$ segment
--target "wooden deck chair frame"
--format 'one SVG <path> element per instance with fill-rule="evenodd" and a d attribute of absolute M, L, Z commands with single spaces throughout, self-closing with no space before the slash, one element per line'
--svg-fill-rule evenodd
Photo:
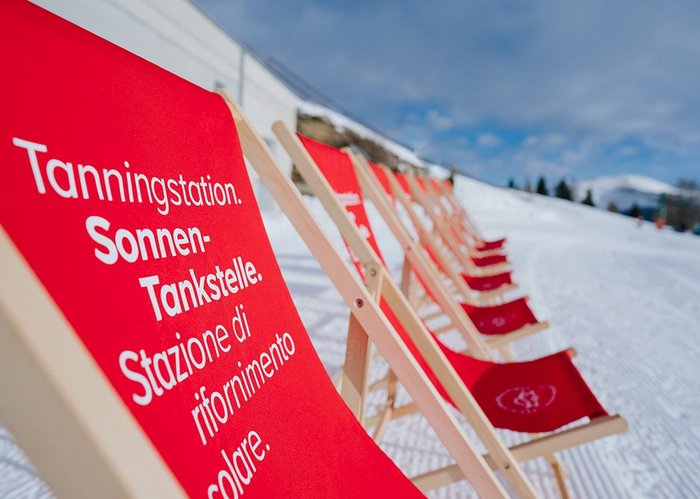
<path fill-rule="evenodd" d="M 431 293 L 438 301 L 438 306 L 450 320 L 449 325 L 434 332 L 439 333 L 455 328 L 461 335 L 469 347 L 470 354 L 479 358 L 492 359 L 489 348 L 497 348 L 508 361 L 513 359 L 507 346 L 512 342 L 546 329 L 549 325 L 546 321 L 526 326 L 507 334 L 490 336 L 485 340 L 452 293 L 444 286 L 438 270 L 434 264 L 421 250 L 421 245 L 415 243 L 392 205 L 388 202 L 367 162 L 359 155 L 350 153 L 361 187 L 375 206 L 399 242 L 410 265 L 420 276 L 423 283 L 429 287 Z M 393 176 L 388 177 L 394 194 L 411 218 L 418 233 L 419 242 L 427 246 L 443 268 L 448 272 L 448 276 L 463 296 L 471 291 L 461 277 L 448 262 L 443 250 L 430 235 L 412 208 L 410 201 Z"/>
<path fill-rule="evenodd" d="M 496 248 L 488 250 L 481 250 L 473 245 L 479 242 L 478 240 L 471 242 L 453 215 L 444 204 L 444 199 L 442 187 L 437 186 L 430 180 L 434 179 L 428 179 L 423 183 L 428 194 L 428 198 L 432 200 L 443 221 L 454 235 L 459 242 L 470 249 L 470 255 L 477 257 L 483 257 L 499 255 L 505 255 L 504 248 Z M 449 205 L 449 201 L 446 203 Z"/>
<path fill-rule="evenodd" d="M 495 469 L 501 471 L 520 497 L 532 497 L 535 492 L 518 463 L 522 461 L 542 457 L 550 458 L 557 451 L 626 430 L 626 421 L 620 416 L 607 416 L 596 419 L 587 424 L 538 438 L 509 449 L 498 436 L 495 429 L 412 308 L 400 289 L 383 269 L 382 262 L 357 228 L 297 136 L 287 129 L 285 123 L 277 122 L 273 125 L 274 133 L 288 152 L 310 189 L 315 193 L 349 245 L 366 270 L 368 276 L 380 277 L 378 285 L 372 289 L 378 291 L 376 299 L 383 298 L 389 305 L 446 390 L 455 405 L 473 428 L 488 451 L 486 459 Z M 423 491 L 451 483 L 461 475 L 454 465 L 416 477 L 415 482 Z M 360 356 L 352 345 L 354 341 L 349 336 L 346 362 L 360 362 L 362 374 L 358 373 L 357 366 L 346 365 L 358 382 L 365 385 L 368 378 L 367 345 L 366 340 Z M 290 220 L 310 216 L 306 208 L 303 213 L 291 212 L 281 203 Z M 266 166 L 262 164 L 255 168 L 264 180 L 268 173 L 263 171 Z M 294 193 L 284 192 L 284 197 L 300 197 L 295 188 Z M 286 187 L 293 188 L 290 180 L 284 178 Z M 316 243 L 312 240 L 306 242 L 312 250 Z M 269 158 L 270 168 L 274 166 L 274 161 Z M 278 193 L 273 193 L 280 203 Z M 337 255 L 335 248 L 330 248 Z"/>
<path fill-rule="evenodd" d="M 446 199 L 452 210 L 452 216 L 453 224 L 460 228 L 459 232 L 466 236 L 468 234 L 472 236 L 483 243 L 485 240 L 481 232 L 469 215 L 465 208 L 455 199 L 454 192 L 450 190 L 444 182 L 439 184 L 442 196 Z"/>
<path fill-rule="evenodd" d="M 418 269 L 424 283 L 433 289 L 433 296 L 440 296 L 438 305 L 442 307 L 446 295 L 435 290 L 435 283 L 440 281 L 439 272 L 431 260 L 426 257 L 420 259 L 415 256 L 422 253 L 416 245 L 411 246 L 411 238 L 400 218 L 386 198 L 378 181 L 364 157 L 345 148 L 346 154 L 350 155 L 361 189 L 373 203 L 399 242 L 406 255 L 404 266 L 403 279 L 412 274 L 405 269 L 410 265 Z M 513 360 L 509 347 L 509 342 L 525 337 L 548 327 L 548 323 L 540 323 L 520 329 L 510 334 L 492 337 L 488 346 L 496 346 L 507 361 Z M 391 173 L 384 166 L 392 191 L 414 220 L 415 227 L 419 229 L 421 234 L 426 234 L 427 232 L 413 210 L 408 197 Z M 561 495 L 565 499 L 569 496 L 566 484 L 566 470 L 558 457 L 552 453 L 545 456 L 553 469 Z M 447 265 L 447 259 L 442 250 L 433 239 L 428 237 L 424 244 L 428 246 L 435 257 L 440 260 L 441 265 Z M 391 373 L 375 385 L 386 388 L 391 398 L 391 385 L 393 377 Z M 382 425 L 387 412 L 377 418 L 378 432 L 382 429 Z M 466 317 L 468 332 L 477 330 L 466 315 Z M 391 416 L 400 417 L 405 411 L 395 410 Z M 402 291 L 409 286 L 402 280 Z M 576 354 L 575 350 L 569 349 L 571 356 Z M 476 331 L 476 337 L 482 336 Z M 452 322 L 448 327 L 453 328 Z"/>
<path fill-rule="evenodd" d="M 451 253 L 459 263 L 464 272 L 475 275 L 489 276 L 504 272 L 509 271 L 510 267 L 507 263 L 492 265 L 487 267 L 477 267 L 471 259 L 470 248 L 462 243 L 450 230 L 446 222 L 437 211 L 434 204 L 427 191 L 420 186 L 415 176 L 410 174 L 406 175 L 413 199 L 421 206 L 433 225 L 433 232 L 445 242 Z"/>

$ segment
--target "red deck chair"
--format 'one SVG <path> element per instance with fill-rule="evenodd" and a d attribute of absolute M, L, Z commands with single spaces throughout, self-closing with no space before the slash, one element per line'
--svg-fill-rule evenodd
<path fill-rule="evenodd" d="M 223 99 L 27 2 L 7 1 L 0 4 L 0 62 L 12 70 L 1 79 L 0 148 L 5 173 L 0 188 L 0 359 L 4 374 L 0 379 L 0 417 L 28 453 L 54 493 L 66 497 L 242 497 L 420 497 L 420 492 L 373 442 L 335 391 L 297 313 L 270 247 L 243 158 L 231 113 Z M 391 334 L 373 338 L 412 380 L 418 398 L 427 402 L 453 435 L 442 434 L 449 446 L 464 437 L 413 360 L 391 346 Z M 361 324 L 375 316 L 372 333 L 391 330 L 376 307 L 368 306 L 353 314 Z M 358 300 L 372 298 L 339 259 L 339 269 Z M 156 227 L 176 233 L 170 251 L 148 241 Z M 505 495 L 490 472 L 482 473 L 481 494 Z M 165 197 L 146 196 L 145 182 L 131 184 L 127 194 L 128 171 L 140 176 Z M 470 448 L 462 445 L 458 460 L 469 474 Z M 70 174 L 86 170 L 85 183 L 71 184 Z M 159 303 L 143 285 L 162 285 Z M 112 182 L 113 196 L 105 199 L 107 174 Z M 194 198 L 201 184 L 211 196 Z M 483 460 L 471 459 L 476 475 Z M 184 205 L 185 191 L 188 184 L 190 204 Z"/>
<path fill-rule="evenodd" d="M 435 340 L 465 385 L 472 393 L 495 427 L 529 433 L 551 432 L 582 419 L 593 420 L 608 415 L 585 382 L 566 351 L 531 361 L 502 364 L 478 359 L 453 350 L 443 343 L 434 335 Z M 339 150 L 304 137 L 298 141 L 279 124 L 275 131 L 309 185 L 320 186 L 321 182 L 309 182 L 311 176 L 322 175 L 355 221 L 353 240 L 369 246 L 381 260 L 381 254 L 364 207 L 363 197 L 351 159 Z M 450 402 L 450 398 L 434 371 L 392 310 L 383 301 L 382 309 L 440 392 Z M 350 245 L 344 236 L 346 246 L 359 273 L 364 274 L 363 263 L 354 256 L 362 251 L 362 247 Z M 327 194 L 316 191 L 319 198 Z M 303 147 L 308 155 L 304 157 Z"/>

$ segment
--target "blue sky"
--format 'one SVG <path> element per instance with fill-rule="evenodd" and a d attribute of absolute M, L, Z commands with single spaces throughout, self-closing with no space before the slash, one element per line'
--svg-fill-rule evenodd
<path fill-rule="evenodd" d="M 700 1 L 628 1 L 449 0 L 432 2 L 408 0 L 344 1 L 300 0 L 295 2 L 195 0 L 205 12 L 238 39 L 255 48 L 263 57 L 272 56 L 363 120 L 416 149 L 422 155 L 437 162 L 453 163 L 465 172 L 502 185 L 512 176 L 518 181 L 543 175 L 554 182 L 563 176 L 581 180 L 602 175 L 638 173 L 674 184 L 679 177 L 700 178 Z"/>

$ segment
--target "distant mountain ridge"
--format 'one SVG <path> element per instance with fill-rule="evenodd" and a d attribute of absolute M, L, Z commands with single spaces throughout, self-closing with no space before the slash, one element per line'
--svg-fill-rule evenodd
<path fill-rule="evenodd" d="M 646 176 L 630 174 L 598 177 L 593 179 L 576 182 L 574 188 L 577 199 L 583 199 L 588 189 L 592 191 L 593 200 L 597 207 L 605 208 L 612 202 L 616 204 L 621 211 L 629 210 L 636 202 L 641 208 L 649 208 L 658 206 L 659 195 L 663 193 L 670 194 L 677 194 L 677 188 L 671 185 Z"/>

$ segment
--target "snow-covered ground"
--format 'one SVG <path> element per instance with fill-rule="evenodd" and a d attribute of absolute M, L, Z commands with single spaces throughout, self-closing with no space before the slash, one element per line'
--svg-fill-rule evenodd
<path fill-rule="evenodd" d="M 527 360 L 573 345 L 578 351 L 576 363 L 608 411 L 625 415 L 631 428 L 627 433 L 603 439 L 560 454 L 570 473 L 570 489 L 575 497 L 646 498 L 700 497 L 700 488 L 700 376 L 700 237 L 656 230 L 650 223 L 638 228 L 633 219 L 563 201 L 493 187 L 460 178 L 458 185 L 459 196 L 488 236 L 508 235 L 508 250 L 520 288 L 529 295 L 537 316 L 550 321 L 553 327 L 515 345 L 516 357 Z M 285 218 L 277 215 L 266 220 L 278 260 L 308 330 L 331 377 L 342 365 L 348 313 L 340 298 Z M 421 415 L 411 415 L 390 424 L 381 445 L 408 475 L 451 463 L 448 455 Z M 50 495 L 12 439 L 0 427 L 0 497 L 45 497 Z M 540 460 L 525 464 L 525 471 L 545 497 L 557 497 L 552 471 Z M 372 209 L 369 214 L 390 267 L 398 272 L 401 252 L 385 226 L 376 222 L 378 217 Z M 465 497 L 471 493 L 468 483 L 462 482 L 430 494 L 435 497 Z M 317 201 L 311 200 L 312 209 L 337 243 L 339 237 Z M 503 436 L 510 444 L 519 440 L 520 436 L 504 431 Z M 382 375 L 381 361 L 377 361 L 376 376 Z"/>
<path fill-rule="evenodd" d="M 529 295 L 537 316 L 550 321 L 553 327 L 515 345 L 516 357 L 528 360 L 572 346 L 579 352 L 575 361 L 608 411 L 625 415 L 631 430 L 560 454 L 570 473 L 569 487 L 574 497 L 647 498 L 700 497 L 700 477 L 695 468 L 700 459 L 700 316 L 700 237 L 659 230 L 647 223 L 638 228 L 634 219 L 564 201 L 489 186 L 461 178 L 458 185 L 459 196 L 488 236 L 508 235 L 508 250 L 520 288 Z M 347 311 L 334 289 L 284 219 L 267 220 L 282 269 L 317 349 L 331 376 L 337 373 L 343 361 Z M 448 455 L 422 417 L 415 415 L 392 422 L 381 445 L 409 475 L 450 463 Z M 525 464 L 526 472 L 544 496 L 558 497 L 554 478 L 548 466 L 539 460 Z M 384 253 L 397 276 L 401 261 L 399 249 L 385 225 L 376 222 L 379 216 L 370 209 L 370 216 Z M 471 490 L 465 481 L 430 494 L 435 497 L 464 497 Z M 339 237 L 315 199 L 310 206 L 335 240 Z M 502 432 L 509 443 L 520 442 L 520 435 Z"/>

